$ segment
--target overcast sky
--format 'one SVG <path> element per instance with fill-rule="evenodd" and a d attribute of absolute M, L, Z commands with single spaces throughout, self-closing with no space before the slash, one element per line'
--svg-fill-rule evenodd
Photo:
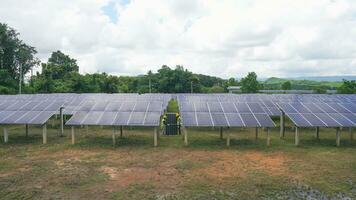
<path fill-rule="evenodd" d="M 0 0 L 0 22 L 6 23 L 20 32 L 22 40 L 37 48 L 39 58 L 45 62 L 53 51 L 60 50 L 78 60 L 81 73 L 105 72 L 118 75 L 136 75 L 145 73 L 151 69 L 155 71 L 164 63 L 171 66 L 182 65 L 194 72 L 224 77 L 241 77 L 254 70 L 260 77 L 278 76 L 283 77 L 331 75 L 356 75 L 356 0 L 189 0 Z"/>

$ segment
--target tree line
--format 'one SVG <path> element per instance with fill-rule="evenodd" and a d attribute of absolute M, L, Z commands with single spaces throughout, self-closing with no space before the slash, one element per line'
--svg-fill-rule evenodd
<path fill-rule="evenodd" d="M 242 93 L 256 93 L 259 89 L 264 89 L 264 85 L 257 80 L 257 74 L 253 72 L 248 73 L 248 75 L 239 81 L 234 78 L 227 79 L 199 74 L 192 73 L 182 66 L 179 65 L 171 67 L 164 65 L 156 72 L 148 71 L 146 74 L 137 76 L 116 76 L 105 73 L 79 74 L 79 67 L 76 60 L 68 55 L 60 51 L 53 52 L 47 62 L 43 63 L 36 57 L 37 52 L 35 48 L 23 42 L 19 37 L 19 33 L 15 30 L 4 23 L 0 23 L 0 94 L 16 94 L 20 92 L 25 93 L 118 93 L 187 93 L 191 92 L 198 93 L 222 93 L 227 91 L 227 86 L 241 86 Z M 342 93 L 356 93 L 356 81 L 344 81 L 344 84 L 338 89 Z M 285 89 L 294 89 L 290 82 L 285 82 L 280 86 Z M 33 74 L 34 67 L 40 65 L 42 70 Z M 30 78 L 24 79 L 26 74 L 31 74 Z"/>

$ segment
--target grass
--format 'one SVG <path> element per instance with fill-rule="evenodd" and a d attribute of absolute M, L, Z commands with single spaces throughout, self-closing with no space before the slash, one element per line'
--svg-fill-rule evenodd
<path fill-rule="evenodd" d="M 181 136 L 159 136 L 159 147 L 153 148 L 153 130 L 140 128 L 124 128 L 124 137 L 117 140 L 118 144 L 113 148 L 111 138 L 112 128 L 90 127 L 87 134 L 85 128 L 76 128 L 76 145 L 70 145 L 70 129 L 65 129 L 66 137 L 57 137 L 58 130 L 48 125 L 48 144 L 42 145 L 41 127 L 31 127 L 29 137 L 25 137 L 24 126 L 9 126 L 9 144 L 0 143 L 0 199 L 304 199 L 308 198 L 321 199 L 329 199 L 356 198 L 356 141 L 350 141 L 347 130 L 342 130 L 341 147 L 335 147 L 335 129 L 320 129 L 321 141 L 316 141 L 313 129 L 301 129 L 301 147 L 295 147 L 293 129 L 287 128 L 285 139 L 279 139 L 278 127 L 271 130 L 271 146 L 266 147 L 266 134 L 261 129 L 258 141 L 254 140 L 254 129 L 231 129 L 231 147 L 225 147 L 225 140 L 219 139 L 219 131 L 210 128 L 198 129 L 188 129 L 189 146 L 185 147 Z"/>

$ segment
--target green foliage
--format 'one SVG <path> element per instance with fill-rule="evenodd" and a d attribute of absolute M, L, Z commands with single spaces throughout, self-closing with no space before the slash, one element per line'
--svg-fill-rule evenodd
<path fill-rule="evenodd" d="M 254 72 L 249 72 L 247 76 L 246 77 L 241 79 L 241 89 L 243 93 L 257 93 L 261 86 L 257 80 L 257 74 Z"/>
<path fill-rule="evenodd" d="M 7 93 L 12 94 L 17 92 L 19 85 L 20 75 L 22 80 L 25 74 L 29 72 L 33 67 L 39 63 L 39 60 L 35 56 L 36 52 L 35 48 L 28 45 L 19 39 L 19 34 L 13 29 L 6 24 L 0 23 L 0 87 L 1 85 L 0 93 Z"/>
<path fill-rule="evenodd" d="M 350 81 L 344 80 L 342 85 L 338 88 L 338 93 L 345 94 L 356 94 L 356 81 L 354 80 Z"/>
<path fill-rule="evenodd" d="M 342 82 L 333 82 L 321 81 L 301 80 L 290 80 L 273 77 L 272 77 L 263 82 L 263 85 L 264 89 L 277 90 L 282 89 L 282 84 L 288 81 L 291 83 L 291 89 L 304 90 L 317 90 L 321 89 L 326 90 L 331 89 L 335 89 L 341 86 Z"/>
<path fill-rule="evenodd" d="M 326 94 L 327 92 L 327 90 L 325 88 L 321 87 L 316 87 L 314 90 L 315 93 L 320 94 Z"/>
<path fill-rule="evenodd" d="M 208 89 L 208 93 L 224 93 L 225 91 L 223 87 L 216 85 Z"/>
<path fill-rule="evenodd" d="M 287 81 L 285 82 L 281 85 L 281 87 L 284 91 L 285 90 L 291 90 L 292 86 L 290 81 Z"/>

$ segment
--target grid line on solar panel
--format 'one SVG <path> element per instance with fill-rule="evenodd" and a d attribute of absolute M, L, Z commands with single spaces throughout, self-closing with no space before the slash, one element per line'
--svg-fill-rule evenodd
<path fill-rule="evenodd" d="M 137 103 L 136 101 L 131 112 L 129 113 L 131 113 L 128 119 L 127 124 L 127 126 L 130 122 L 132 115 L 134 109 L 135 109 Z"/>
<path fill-rule="evenodd" d="M 259 126 L 261 126 L 261 124 L 257 119 L 254 113 L 248 103 L 247 106 L 251 112 L 253 116 L 256 120 L 257 121 Z M 255 106 L 257 107 L 256 104 Z M 259 110 L 259 109 L 258 108 L 258 110 Z"/>

